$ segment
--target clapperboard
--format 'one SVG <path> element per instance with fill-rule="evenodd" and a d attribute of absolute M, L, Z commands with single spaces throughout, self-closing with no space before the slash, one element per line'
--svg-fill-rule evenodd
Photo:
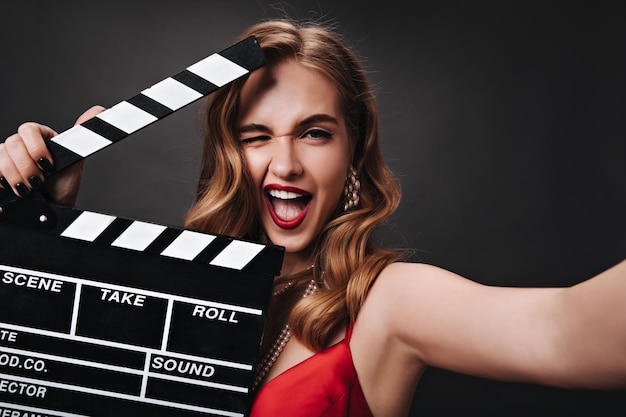
<path fill-rule="evenodd" d="M 252 381 L 274 277 L 280 272 L 284 249 L 275 246 L 167 226 L 51 204 L 37 191 L 27 198 L 15 199 L 11 192 L 2 193 L 0 215 L 0 416 L 246 416 L 250 410 Z M 55 160 L 55 173 L 264 65 L 264 56 L 253 36 L 197 63 L 101 113 L 95 117 L 56 136 L 48 143 Z"/>

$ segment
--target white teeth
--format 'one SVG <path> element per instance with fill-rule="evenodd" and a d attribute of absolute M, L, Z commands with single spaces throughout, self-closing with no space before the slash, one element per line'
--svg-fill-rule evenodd
<path fill-rule="evenodd" d="M 284 191 L 285 190 L 270 189 L 268 193 L 270 196 L 276 198 L 284 200 L 288 200 L 295 199 L 299 197 L 302 197 L 302 195 L 294 192 Z"/>

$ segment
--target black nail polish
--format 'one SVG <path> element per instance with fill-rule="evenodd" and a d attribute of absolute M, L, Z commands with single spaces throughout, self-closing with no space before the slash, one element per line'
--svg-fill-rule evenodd
<path fill-rule="evenodd" d="M 53 172 L 53 166 L 51 162 L 46 158 L 43 157 L 38 159 L 38 163 L 44 174 L 49 174 Z"/>
<path fill-rule="evenodd" d="M 17 189 L 18 195 L 18 196 L 23 197 L 29 196 L 30 190 L 25 184 L 21 183 L 17 183 L 15 186 L 16 191 Z"/>
<path fill-rule="evenodd" d="M 11 190 L 11 186 L 10 185 L 4 176 L 0 177 L 0 185 L 2 185 L 2 187 L 8 190 Z"/>
<path fill-rule="evenodd" d="M 29 183 L 32 189 L 39 190 L 40 190 L 43 184 L 43 182 L 39 176 L 33 176 L 29 178 Z"/>

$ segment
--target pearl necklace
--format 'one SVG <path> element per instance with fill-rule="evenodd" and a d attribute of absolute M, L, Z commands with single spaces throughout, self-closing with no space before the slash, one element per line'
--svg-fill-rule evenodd
<path fill-rule="evenodd" d="M 288 281 L 283 287 L 273 292 L 272 296 L 277 296 L 282 294 L 286 292 L 292 287 L 294 286 L 297 281 L 297 279 L 293 279 L 289 281 Z M 306 268 L 306 272 L 314 268 L 314 264 L 313 264 Z"/>
<path fill-rule="evenodd" d="M 255 380 L 253 383 L 252 388 L 253 392 L 259 384 L 265 377 L 280 355 L 291 336 L 290 325 L 287 323 L 283 328 L 277 339 L 257 367 Z M 316 284 L 314 279 L 312 279 L 309 284 L 302 297 L 305 298 L 316 292 L 317 289 Z M 295 281 L 291 281 L 286 287 L 278 291 L 279 294 L 285 291 L 292 286 Z"/>
<path fill-rule="evenodd" d="M 292 280 L 286 283 L 285 286 L 276 291 L 271 295 L 276 296 L 277 296 L 286 292 L 296 283 L 296 280 Z"/>

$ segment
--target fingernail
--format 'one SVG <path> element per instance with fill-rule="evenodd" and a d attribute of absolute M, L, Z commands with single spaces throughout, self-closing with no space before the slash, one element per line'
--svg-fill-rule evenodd
<path fill-rule="evenodd" d="M 11 186 L 10 185 L 4 176 L 0 177 L 0 185 L 2 185 L 2 187 L 6 189 L 11 190 Z"/>
<path fill-rule="evenodd" d="M 39 190 L 41 189 L 43 182 L 39 176 L 33 176 L 29 178 L 29 183 L 32 189 Z"/>
<path fill-rule="evenodd" d="M 53 172 L 53 165 L 47 158 L 43 157 L 39 159 L 38 158 L 38 163 L 44 174 L 49 174 Z"/>
<path fill-rule="evenodd" d="M 18 195 L 18 196 L 23 197 L 29 196 L 30 190 L 25 184 L 21 183 L 17 183 L 15 186 L 16 191 L 17 189 Z"/>

